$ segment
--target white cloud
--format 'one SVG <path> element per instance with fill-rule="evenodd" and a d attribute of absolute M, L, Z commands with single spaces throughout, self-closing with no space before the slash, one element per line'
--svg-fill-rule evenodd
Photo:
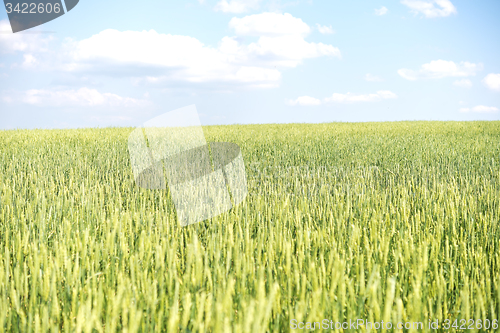
<path fill-rule="evenodd" d="M 386 14 L 388 11 L 388 9 L 384 6 L 380 7 L 382 8 L 376 9 L 375 10 L 375 15 L 381 16 Z"/>
<path fill-rule="evenodd" d="M 292 106 L 298 105 L 303 106 L 314 106 L 319 105 L 321 104 L 321 100 L 308 96 L 301 96 L 294 100 L 289 100 L 285 103 Z"/>
<path fill-rule="evenodd" d="M 499 111 L 500 110 L 496 107 L 493 107 L 481 105 L 478 105 L 478 106 L 471 108 L 462 108 L 461 107 L 460 112 L 465 113 L 471 112 L 478 113 L 495 113 Z"/>
<path fill-rule="evenodd" d="M 0 20 L 0 32 L 2 32 L 2 34 L 12 32 L 12 28 L 11 27 L 8 19 L 3 19 L 5 20 Z"/>
<path fill-rule="evenodd" d="M 23 103 L 38 106 L 63 107 L 101 107 L 99 106 L 110 107 L 141 108 L 151 105 L 151 101 L 124 97 L 110 93 L 101 93 L 94 89 L 85 88 L 81 88 L 77 90 L 43 90 L 32 89 L 19 94 L 14 94 L 10 97 L 8 102 L 13 102 L 17 101 Z"/>
<path fill-rule="evenodd" d="M 196 83 L 217 82 L 238 83 L 258 87 L 276 87 L 282 77 L 278 69 L 255 65 L 255 61 L 251 61 L 252 55 L 246 46 L 240 45 L 234 38 L 224 37 L 217 48 L 206 46 L 196 39 L 188 36 L 180 36 L 160 34 L 153 30 L 140 32 L 130 31 L 120 32 L 116 30 L 106 30 L 83 41 L 77 42 L 72 52 L 73 62 L 65 64 L 64 69 L 73 72 L 83 71 L 92 72 L 100 69 L 108 71 L 113 70 L 121 74 L 128 72 L 130 76 L 140 78 L 144 81 L 151 83 L 170 82 L 183 82 Z"/>
<path fill-rule="evenodd" d="M 332 56 L 340 58 L 341 54 L 339 49 L 335 47 L 321 43 L 310 43 L 306 41 L 301 37 L 297 36 L 282 36 L 280 37 L 260 37 L 257 43 L 253 43 L 245 48 L 248 55 L 260 63 L 282 67 L 295 67 L 302 63 L 304 59 L 321 57 L 322 56 Z"/>
<path fill-rule="evenodd" d="M 383 78 L 376 76 L 373 75 L 369 73 L 368 72 L 365 76 L 365 80 L 371 82 L 380 82 L 384 81 Z"/>
<path fill-rule="evenodd" d="M 61 56 L 60 70 L 77 74 L 94 73 L 133 77 L 137 83 L 144 82 L 153 84 L 174 82 L 236 84 L 253 88 L 269 88 L 279 86 L 282 68 L 294 68 L 306 59 L 327 56 L 341 57 L 339 49 L 328 44 L 307 42 L 304 38 L 311 30 L 303 21 L 287 14 L 263 13 L 240 18 L 232 18 L 230 25 L 238 35 L 260 36 L 257 41 L 247 44 L 241 43 L 237 37 L 223 37 L 217 47 L 211 47 L 192 37 L 157 33 L 153 30 L 147 31 L 120 31 L 108 29 L 81 41 L 68 41 L 65 46 L 66 54 Z"/>
<path fill-rule="evenodd" d="M 496 74 L 490 73 L 484 78 L 482 82 L 491 90 L 500 91 L 500 74 Z"/>
<path fill-rule="evenodd" d="M 216 5 L 214 9 L 217 11 L 221 11 L 227 13 L 242 13 L 259 8 L 259 4 L 262 0 L 230 0 L 229 2 L 226 0 L 220 0 Z"/>
<path fill-rule="evenodd" d="M 23 55 L 24 61 L 22 65 L 24 68 L 28 68 L 32 67 L 36 65 L 38 61 L 37 60 L 32 54 L 25 54 Z"/>
<path fill-rule="evenodd" d="M 426 18 L 445 17 L 457 13 L 455 6 L 448 0 L 403 0 L 400 2 L 410 8 L 413 13 L 418 14 L 423 14 Z"/>
<path fill-rule="evenodd" d="M 474 76 L 478 70 L 482 70 L 482 64 L 476 64 L 468 62 L 461 62 L 460 64 L 456 64 L 452 61 L 439 60 L 435 60 L 422 65 L 420 70 L 416 71 L 408 69 L 401 69 L 397 71 L 399 75 L 408 80 L 416 80 L 420 78 L 431 78 L 436 79 L 448 77 L 461 77 Z"/>
<path fill-rule="evenodd" d="M 359 94 L 358 95 L 350 93 L 344 94 L 334 93 L 331 97 L 325 98 L 325 102 L 345 103 L 366 102 L 375 102 L 380 101 L 386 99 L 393 99 L 398 98 L 396 94 L 390 91 L 379 91 L 374 94 L 367 94 L 363 95 Z"/>
<path fill-rule="evenodd" d="M 277 13 L 266 12 L 264 13 L 246 16 L 242 18 L 232 18 L 229 23 L 229 27 L 233 29 L 237 35 L 248 36 L 261 36 L 273 37 L 289 35 L 300 36 L 305 36 L 311 32 L 311 28 L 299 18 L 294 17 L 288 13 L 281 14 Z"/>
<path fill-rule="evenodd" d="M 0 20 L 0 53 L 29 52 L 44 52 L 48 50 L 48 43 L 54 39 L 50 36 L 45 36 L 40 34 L 32 33 L 28 34 L 22 33 L 12 33 L 12 29 L 8 20 Z"/>
<path fill-rule="evenodd" d="M 453 82 L 453 86 L 454 85 L 459 87 L 468 88 L 472 87 L 472 82 L 468 79 L 460 79 L 462 80 L 457 80 Z"/>
<path fill-rule="evenodd" d="M 341 54 L 339 49 L 335 47 L 321 43 L 312 43 L 306 42 L 304 38 L 311 32 L 311 28 L 300 19 L 294 17 L 288 13 L 266 13 L 252 15 L 241 18 L 233 18 L 229 23 L 230 28 L 234 30 L 237 35 L 246 36 L 259 36 L 258 41 L 247 46 L 239 46 L 239 54 L 251 59 L 262 66 L 295 67 L 301 63 L 304 59 L 325 56 L 334 56 L 340 58 Z M 235 41 L 232 45 L 233 52 L 237 49 Z"/>
<path fill-rule="evenodd" d="M 398 98 L 396 94 L 390 91 L 378 91 L 377 93 L 367 94 L 364 95 L 360 94 L 353 94 L 349 92 L 345 94 L 334 93 L 331 97 L 324 98 L 323 102 L 320 100 L 313 97 L 307 96 L 301 96 L 294 100 L 285 100 L 286 104 L 293 106 L 297 105 L 306 106 L 314 106 L 319 105 L 323 103 L 345 103 L 368 102 L 376 102 L 381 101 L 387 99 L 393 99 Z"/>
<path fill-rule="evenodd" d="M 121 122 L 133 120 L 133 117 L 127 116 L 90 116 L 89 120 L 106 123 L 112 122 L 110 123 L 117 122 Z"/>
<path fill-rule="evenodd" d="M 61 72 L 67 75 L 85 77 L 96 75 L 103 75 L 115 77 L 131 77 L 135 83 L 158 84 L 168 85 L 181 83 L 210 84 L 210 89 L 223 89 L 229 85 L 233 88 L 238 86 L 250 88 L 271 88 L 280 86 L 282 69 L 298 67 L 304 60 L 325 56 L 341 58 L 340 50 L 332 45 L 310 42 L 304 40 L 311 29 L 305 22 L 287 13 L 263 13 L 230 20 L 229 26 L 237 37 L 223 37 L 216 47 L 206 45 L 199 40 L 189 36 L 162 34 L 153 30 L 145 31 L 122 31 L 108 29 L 82 40 L 66 39 L 57 51 L 38 52 L 41 48 L 31 51 L 30 43 L 10 44 L 9 50 L 22 51 L 25 59 L 19 64 L 13 64 L 21 68 Z M 237 36 L 258 36 L 257 41 L 245 43 Z M 31 34 L 20 34 L 20 36 L 39 36 Z M 0 52 L 6 51 L 0 48 Z"/>
<path fill-rule="evenodd" d="M 320 33 L 323 34 L 331 34 L 335 33 L 335 32 L 331 26 L 323 26 L 319 24 L 317 24 L 317 28 Z"/>

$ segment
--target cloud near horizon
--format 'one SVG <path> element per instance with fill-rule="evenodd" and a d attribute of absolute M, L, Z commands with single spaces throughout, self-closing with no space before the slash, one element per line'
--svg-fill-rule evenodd
<path fill-rule="evenodd" d="M 292 106 L 300 105 L 301 106 L 314 106 L 322 104 L 335 103 L 344 103 L 351 104 L 349 103 L 368 102 L 377 102 L 388 99 L 396 99 L 397 95 L 390 91 L 383 91 L 381 90 L 376 93 L 368 94 L 354 94 L 349 92 L 345 94 L 335 93 L 330 97 L 324 98 L 322 101 L 313 97 L 307 96 L 301 96 L 294 100 L 287 100 L 285 104 Z"/>
<path fill-rule="evenodd" d="M 500 110 L 496 107 L 486 106 L 482 105 L 478 105 L 478 106 L 471 108 L 461 108 L 460 111 L 462 113 L 467 113 L 471 112 L 476 113 L 495 113 L 499 111 Z"/>
<path fill-rule="evenodd" d="M 317 99 L 313 97 L 307 96 L 301 96 L 294 100 L 290 100 L 286 101 L 286 104 L 292 106 L 298 105 L 303 106 L 314 106 L 321 105 L 321 100 Z"/>
<path fill-rule="evenodd" d="M 374 94 L 353 94 L 349 92 L 345 94 L 334 93 L 331 97 L 325 98 L 325 102 L 344 103 L 368 102 L 376 102 L 381 101 L 387 99 L 393 99 L 398 98 L 396 94 L 390 91 L 378 91 Z"/>
<path fill-rule="evenodd" d="M 7 103 L 21 103 L 44 107 L 108 107 L 133 108 L 143 108 L 153 105 L 149 100 L 129 98 L 110 93 L 101 93 L 95 89 L 83 88 L 76 90 L 58 90 L 36 89 L 32 89 L 19 93 L 13 93 L 3 97 L 3 101 Z"/>
<path fill-rule="evenodd" d="M 429 63 L 422 65 L 419 71 L 407 69 L 399 69 L 398 74 L 402 77 L 408 80 L 414 81 L 418 79 L 438 79 L 448 77 L 462 77 L 475 76 L 477 72 L 483 69 L 483 65 L 481 63 L 477 64 L 462 61 L 458 64 L 452 61 L 446 61 L 441 59 L 439 60 L 434 60 Z"/>

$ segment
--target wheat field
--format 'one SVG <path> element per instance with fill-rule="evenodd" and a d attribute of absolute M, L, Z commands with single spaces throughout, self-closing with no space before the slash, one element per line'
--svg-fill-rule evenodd
<path fill-rule="evenodd" d="M 185 227 L 179 226 L 168 190 L 145 190 L 135 186 L 126 143 L 132 128 L 0 131 L 0 332 L 293 332 L 294 323 L 340 322 L 359 319 L 372 322 L 423 322 L 423 328 L 388 329 L 384 331 L 430 332 L 428 320 L 438 320 L 440 325 L 447 320 L 499 321 L 500 310 L 500 122 L 411 122 L 204 126 L 207 141 L 233 142 L 240 145 L 245 162 L 249 194 L 242 204 L 215 218 Z M 371 331 L 365 323 L 356 329 L 328 327 L 328 331 Z M 469 332 L 500 330 L 473 327 Z M 448 331 L 462 331 L 456 325 Z"/>

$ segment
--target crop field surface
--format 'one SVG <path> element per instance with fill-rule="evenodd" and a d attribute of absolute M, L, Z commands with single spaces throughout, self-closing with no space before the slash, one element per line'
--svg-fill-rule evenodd
<path fill-rule="evenodd" d="M 423 322 L 423 328 L 376 330 L 370 331 L 431 332 L 429 320 L 441 323 L 447 320 L 476 320 L 470 332 L 500 332 L 500 328 L 477 328 L 477 320 L 493 322 L 500 317 L 500 121 L 488 122 L 417 122 L 207 126 L 203 129 L 208 142 L 232 142 L 240 145 L 245 163 L 249 196 L 239 205 L 215 218 L 184 227 L 177 222 L 175 209 L 168 190 L 149 190 L 136 187 L 130 164 L 127 142 L 133 128 L 0 131 L 0 332 L 282 332 L 295 331 L 292 323 L 342 322 L 359 319 L 371 322 Z M 330 326 L 316 331 L 366 332 L 371 328 L 364 324 L 355 329 Z M 447 331 L 464 331 L 453 327 Z"/>

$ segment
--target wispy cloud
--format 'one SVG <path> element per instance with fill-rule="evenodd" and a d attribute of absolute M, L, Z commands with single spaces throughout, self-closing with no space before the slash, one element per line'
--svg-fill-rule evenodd
<path fill-rule="evenodd" d="M 317 28 L 320 33 L 323 34 L 331 34 L 335 33 L 335 32 L 331 26 L 323 26 L 319 24 L 317 24 Z"/>
<path fill-rule="evenodd" d="M 373 75 L 369 73 L 368 72 L 365 76 L 365 80 L 371 82 L 380 82 L 384 81 L 383 78 Z"/>
<path fill-rule="evenodd" d="M 297 18 L 288 13 L 281 14 L 268 12 L 258 14 L 250 15 L 240 18 L 235 17 L 230 20 L 229 27 L 238 35 L 244 36 L 275 37 L 288 35 L 299 36 L 306 36 L 311 32 L 311 28 L 299 18 Z"/>
<path fill-rule="evenodd" d="M 460 79 L 462 80 L 457 80 L 453 82 L 453 85 L 464 88 L 468 88 L 472 87 L 472 82 L 468 79 Z"/>
<path fill-rule="evenodd" d="M 307 96 L 301 96 L 294 100 L 287 100 L 286 104 L 294 106 L 297 105 L 305 106 L 309 106 L 332 103 L 345 103 L 372 102 L 377 102 L 388 99 L 393 99 L 398 98 L 396 94 L 390 91 L 377 91 L 376 93 L 368 94 L 354 94 L 349 92 L 345 94 L 337 93 L 331 94 L 333 95 L 322 100 L 313 97 Z"/>
<path fill-rule="evenodd" d="M 387 14 L 388 10 L 385 6 L 380 7 L 382 8 L 376 9 L 375 10 L 375 15 L 380 16 Z"/>
<path fill-rule="evenodd" d="M 214 9 L 217 11 L 221 11 L 227 13 L 243 13 L 252 10 L 258 9 L 260 4 L 261 0 L 229 0 L 231 1 L 224 0 L 220 0 L 216 5 Z"/>
<path fill-rule="evenodd" d="M 304 106 L 316 106 L 321 104 L 321 100 L 308 96 L 301 96 L 294 100 L 288 100 L 287 99 L 286 104 L 293 106 L 297 105 Z"/>
<path fill-rule="evenodd" d="M 76 90 L 59 90 L 33 89 L 20 93 L 9 94 L 9 98 L 3 100 L 9 103 L 15 103 L 17 102 L 37 106 L 44 107 L 48 106 L 53 107 L 108 107 L 143 108 L 153 104 L 148 100 L 125 97 L 110 93 L 101 93 L 95 89 L 83 88 Z"/>
<path fill-rule="evenodd" d="M 477 64 L 466 62 L 461 62 L 459 65 L 452 61 L 439 60 L 435 60 L 422 65 L 420 70 L 416 71 L 408 69 L 402 69 L 398 70 L 398 74 L 402 77 L 408 80 L 415 80 L 423 78 L 427 78 L 436 79 L 448 77 L 461 77 L 474 76 L 478 71 L 482 70 L 483 67 L 481 63 Z"/>
<path fill-rule="evenodd" d="M 331 97 L 325 98 L 325 102 L 342 103 L 370 102 L 374 102 L 381 101 L 387 99 L 393 99 L 398 98 L 396 94 L 390 91 L 377 91 L 377 93 L 367 94 L 353 94 L 349 92 L 346 94 L 334 93 Z"/>
<path fill-rule="evenodd" d="M 495 113 L 499 111 L 500 110 L 496 107 L 486 106 L 482 105 L 478 105 L 478 106 L 471 108 L 462 108 L 461 107 L 460 112 L 465 113 L 473 112 L 476 113 Z"/>
<path fill-rule="evenodd" d="M 423 14 L 427 18 L 446 17 L 457 13 L 457 10 L 453 4 L 448 0 L 403 0 L 400 2 L 410 8 L 413 13 L 418 14 Z"/>

